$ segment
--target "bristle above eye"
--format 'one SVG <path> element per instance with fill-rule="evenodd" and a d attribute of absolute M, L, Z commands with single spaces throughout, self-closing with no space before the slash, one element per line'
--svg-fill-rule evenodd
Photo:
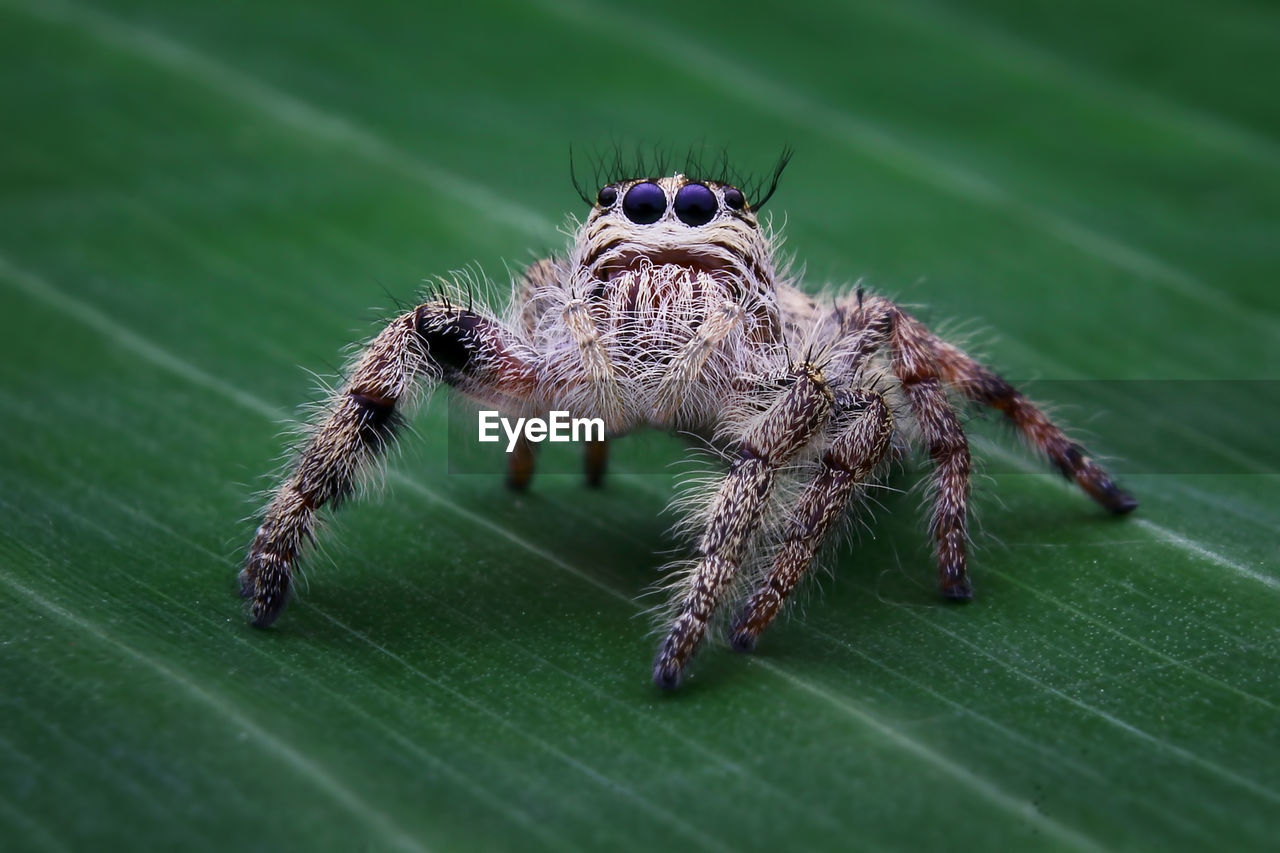
<path fill-rule="evenodd" d="M 760 210 L 770 199 L 776 190 L 783 171 L 785 170 L 794 154 L 794 149 L 786 147 L 781 154 L 775 166 L 768 188 L 759 200 L 753 206 L 756 211 Z"/>
<path fill-rule="evenodd" d="M 576 190 L 586 204 L 596 204 L 595 188 L 638 180 L 655 179 L 679 173 L 685 175 L 691 182 L 713 184 L 730 187 L 742 194 L 743 205 L 734 209 L 746 209 L 748 201 L 752 210 L 758 210 L 768 202 L 776 190 L 781 176 L 791 159 L 794 150 L 785 147 L 767 176 L 753 175 L 730 166 L 728 149 L 693 145 L 681 156 L 662 146 L 645 147 L 637 145 L 629 148 L 618 144 L 586 155 L 590 179 L 579 176 L 574 151 L 570 151 L 571 176 Z"/>

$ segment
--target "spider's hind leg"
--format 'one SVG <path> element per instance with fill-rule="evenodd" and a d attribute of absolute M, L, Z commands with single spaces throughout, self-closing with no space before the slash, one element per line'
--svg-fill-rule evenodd
<path fill-rule="evenodd" d="M 899 382 L 923 442 L 934 466 L 932 510 L 929 526 L 938 568 L 940 589 L 945 599 L 964 602 L 972 598 L 972 588 L 967 569 L 968 513 L 971 460 L 967 437 L 944 387 L 944 379 L 932 345 L 936 339 L 917 321 L 895 306 L 888 306 L 891 369 Z"/>
<path fill-rule="evenodd" d="M 608 439 L 585 441 L 583 454 L 585 483 L 592 488 L 598 488 L 602 486 L 607 468 L 608 452 Z"/>
<path fill-rule="evenodd" d="M 522 433 L 516 440 L 515 445 L 507 460 L 506 485 L 514 491 L 525 491 L 531 483 L 536 466 L 536 454 L 535 447 Z M 592 488 L 602 487 L 607 467 L 608 451 L 608 440 L 590 440 L 583 443 L 583 471 L 586 484 Z"/>
<path fill-rule="evenodd" d="M 957 388 L 971 400 L 1002 412 L 1019 432 L 1068 479 L 1073 481 L 1098 504 L 1117 515 L 1127 514 L 1138 506 L 1138 501 L 1129 493 L 1117 486 L 1107 471 L 1091 459 L 1081 445 L 1070 440 L 1064 431 L 1006 380 L 957 348 L 934 337 L 931 342 L 939 369 L 946 381 Z"/>
<path fill-rule="evenodd" d="M 832 420 L 836 435 L 821 457 L 821 469 L 804 491 L 790 513 L 768 575 L 744 606 L 731 632 L 731 645 L 738 651 L 752 651 L 759 636 L 777 616 L 786 599 L 809 569 L 817 552 L 861 483 L 865 482 L 889 451 L 893 425 L 892 414 L 883 397 L 875 391 L 858 390 L 838 396 Z"/>
<path fill-rule="evenodd" d="M 531 482 L 536 466 L 536 457 L 534 447 L 522 432 L 516 439 L 514 446 L 507 459 L 506 485 L 514 491 L 525 491 Z"/>
<path fill-rule="evenodd" d="M 259 526 L 239 578 L 242 595 L 250 600 L 252 624 L 262 627 L 272 624 L 287 601 L 293 569 L 300 550 L 314 538 L 317 510 L 326 504 L 338 504 L 353 489 L 356 478 L 392 441 L 399 418 L 396 405 L 422 374 L 429 372 L 428 361 L 417 327 L 418 310 L 397 318 L 370 344 L 330 403 L 325 419 L 317 426 L 290 476 L 275 492 Z"/>

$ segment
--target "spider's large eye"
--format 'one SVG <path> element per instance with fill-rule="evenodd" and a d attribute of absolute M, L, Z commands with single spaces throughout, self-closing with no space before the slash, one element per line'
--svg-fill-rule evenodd
<path fill-rule="evenodd" d="M 691 183 L 682 187 L 675 196 L 674 207 L 677 217 L 686 224 L 695 227 L 707 224 L 716 214 L 718 207 L 716 196 L 705 184 Z"/>
<path fill-rule="evenodd" d="M 735 187 L 726 187 L 724 191 L 724 199 L 726 204 L 731 208 L 735 210 L 742 210 L 745 206 L 745 198 L 742 192 Z"/>
<path fill-rule="evenodd" d="M 655 182 L 643 182 L 630 187 L 623 200 L 623 209 L 628 219 L 638 224 L 651 224 L 659 220 L 665 213 L 667 204 L 665 193 Z"/>
<path fill-rule="evenodd" d="M 600 207 L 607 208 L 613 205 L 617 198 L 617 190 L 614 186 L 608 185 L 601 188 L 598 193 L 597 202 Z"/>

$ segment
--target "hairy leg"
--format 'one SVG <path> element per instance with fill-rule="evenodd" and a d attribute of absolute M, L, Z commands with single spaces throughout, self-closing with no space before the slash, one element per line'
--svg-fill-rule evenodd
<path fill-rule="evenodd" d="M 944 379 L 974 401 L 1001 411 L 1037 451 L 1047 458 L 1066 478 L 1073 480 L 1097 503 L 1116 514 L 1127 514 L 1138 506 L 1138 500 L 1116 485 L 1108 473 L 1090 458 L 1082 446 L 1070 440 L 1062 430 L 1006 380 L 956 347 L 933 337 L 930 343 L 935 352 L 935 360 Z"/>
<path fill-rule="evenodd" d="M 506 483 L 509 488 L 515 491 L 523 491 L 527 489 L 532 479 L 536 464 L 536 454 L 532 444 L 522 433 L 516 438 L 514 447 L 507 457 L 507 466 Z"/>
<path fill-rule="evenodd" d="M 771 493 L 777 469 L 802 448 L 827 421 L 831 405 L 831 393 L 819 371 L 807 362 L 791 372 L 791 384 L 739 442 L 738 456 L 716 494 L 697 550 L 698 559 L 689 576 L 677 615 L 657 655 L 654 670 L 655 684 L 668 689 L 678 687 L 685 667 L 705 635 L 707 624 L 726 586 L 736 574 L 746 548 L 758 528 Z"/>
<path fill-rule="evenodd" d="M 932 337 L 919 322 L 894 306 L 888 313 L 891 368 L 899 381 L 935 468 L 933 510 L 930 521 L 930 532 L 938 565 L 940 589 L 945 598 L 965 601 L 973 596 L 967 572 L 968 503 L 971 459 L 967 439 L 956 413 L 947 397 L 931 343 Z"/>
<path fill-rule="evenodd" d="M 812 565 L 816 553 L 847 506 L 856 488 L 869 477 L 888 452 L 893 428 L 892 415 L 883 398 L 876 392 L 859 390 L 837 397 L 833 423 L 838 431 L 821 458 L 821 470 L 806 488 L 789 514 L 779 548 L 768 575 L 743 608 L 731 632 L 731 644 L 738 651 L 751 651 L 757 639 L 778 614 L 785 600 Z"/>
<path fill-rule="evenodd" d="M 607 467 L 608 453 L 608 441 L 606 439 L 597 441 L 593 440 L 585 442 L 583 454 L 584 460 L 584 472 L 586 484 L 590 487 L 597 488 L 602 486 Z"/>
<path fill-rule="evenodd" d="M 1090 497 L 1114 513 L 1123 514 L 1135 509 L 1138 501 L 1115 485 L 1108 473 L 1089 458 L 1086 452 L 1005 380 L 958 349 L 928 332 L 923 325 L 888 301 L 876 298 L 859 307 L 869 328 L 880 326 L 887 330 L 893 370 L 901 383 L 937 469 L 935 509 L 930 528 L 938 555 L 942 592 L 948 598 L 967 599 L 971 594 L 965 563 L 969 452 L 962 428 L 944 392 L 944 386 L 954 387 L 970 399 L 993 407 L 1005 413 L 1019 431 L 1067 477 L 1075 480 Z"/>
<path fill-rule="evenodd" d="M 391 322 L 361 353 L 282 485 L 277 488 L 265 511 L 240 576 L 242 592 L 249 599 L 252 622 L 260 627 L 272 624 L 286 602 L 294 565 L 303 546 L 314 537 L 317 510 L 329 503 L 335 505 L 348 495 L 361 475 L 371 467 L 393 439 L 397 423 L 397 408 L 422 380 L 433 381 L 441 379 L 479 396 L 495 399 L 515 399 L 530 392 L 533 372 L 512 348 L 505 330 L 495 321 L 440 301 L 425 304 Z"/>

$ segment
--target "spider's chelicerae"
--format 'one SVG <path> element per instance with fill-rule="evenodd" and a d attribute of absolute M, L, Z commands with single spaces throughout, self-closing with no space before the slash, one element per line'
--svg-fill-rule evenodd
<path fill-rule="evenodd" d="M 393 320 L 359 355 L 283 484 L 274 492 L 240 575 L 254 625 L 269 626 L 286 602 L 299 552 L 313 535 L 318 510 L 345 497 L 393 438 L 400 409 L 417 390 L 442 382 L 512 417 L 567 411 L 575 417 L 601 418 L 611 438 L 645 426 L 703 435 L 733 460 L 717 488 L 688 513 L 693 553 L 675 574 L 669 627 L 656 657 L 653 678 L 660 687 L 677 687 L 714 614 L 738 579 L 748 584 L 729 635 L 735 649 L 750 650 L 814 561 L 815 554 L 889 453 L 894 440 L 921 445 L 932 461 L 932 514 L 928 523 L 943 597 L 957 601 L 972 597 L 966 562 L 970 452 L 952 397 L 999 409 L 1035 449 L 1104 508 L 1121 515 L 1137 505 L 1085 451 L 999 375 L 933 334 L 897 304 L 861 290 L 811 297 L 777 264 L 774 235 L 757 218 L 776 182 L 754 203 L 732 182 L 677 175 L 611 180 L 600 189 L 586 221 L 576 228 L 566 254 L 534 263 L 516 284 L 513 303 L 503 317 L 467 306 L 467 299 L 436 297 Z M 534 467 L 531 446 L 522 440 L 511 455 L 509 483 L 526 486 Z M 605 467 L 605 444 L 586 445 L 587 482 L 598 485 Z M 784 477 L 796 488 L 775 488 Z"/>

